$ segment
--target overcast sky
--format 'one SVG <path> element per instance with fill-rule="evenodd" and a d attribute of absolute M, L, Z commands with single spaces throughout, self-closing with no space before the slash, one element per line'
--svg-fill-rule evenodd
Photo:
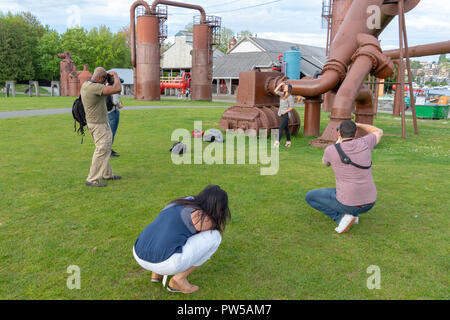
<path fill-rule="evenodd" d="M 182 2 L 203 6 L 207 15 L 216 15 L 222 18 L 222 25 L 236 32 L 248 30 L 262 38 L 287 41 L 309 45 L 325 47 L 326 37 L 326 30 L 321 28 L 322 0 L 187 0 Z M 19 1 L 5 0 L 0 0 L 0 11 L 4 13 L 9 11 L 14 12 L 29 11 L 39 19 L 43 25 L 48 25 L 62 34 L 70 25 L 79 23 L 81 27 L 88 29 L 105 24 L 114 32 L 125 26 L 129 26 L 129 17 L 130 7 L 134 0 L 82 0 L 78 1 L 60 0 L 23 0 Z M 409 46 L 449 40 L 450 31 L 450 0 L 422 0 L 415 9 L 406 14 Z M 173 40 L 173 35 L 184 28 L 186 24 L 192 22 L 192 18 L 198 11 L 172 7 L 168 7 L 169 17 L 167 21 L 169 41 Z M 389 49 L 398 48 L 398 21 L 396 17 L 379 37 L 383 49 Z M 436 56 L 417 60 L 437 60 Z"/>

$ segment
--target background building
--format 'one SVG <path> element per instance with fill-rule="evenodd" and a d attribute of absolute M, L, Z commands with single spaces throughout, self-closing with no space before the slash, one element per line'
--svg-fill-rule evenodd
<path fill-rule="evenodd" d="M 270 71 L 274 68 L 279 69 L 281 66 L 280 55 L 287 51 L 294 49 L 298 49 L 301 54 L 300 77 L 314 77 L 319 76 L 326 60 L 325 48 L 304 45 L 295 43 L 251 37 L 244 37 L 231 48 L 226 55 L 215 59 L 213 69 L 213 94 L 235 94 L 235 90 L 239 83 L 239 73 L 245 71 L 253 70 Z"/>
<path fill-rule="evenodd" d="M 161 58 L 161 66 L 164 76 L 175 76 L 179 73 L 184 71 L 186 72 L 190 72 L 192 65 L 192 59 L 191 52 L 193 48 L 192 42 L 193 40 L 193 36 L 192 32 L 184 31 L 179 31 L 175 36 L 175 40 L 173 44 L 165 51 Z M 225 54 L 218 49 L 214 49 L 213 54 L 214 63 L 217 58 L 224 56 Z"/>

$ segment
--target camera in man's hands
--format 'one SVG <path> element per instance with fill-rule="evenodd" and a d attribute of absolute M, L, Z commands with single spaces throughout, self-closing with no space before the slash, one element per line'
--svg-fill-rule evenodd
<path fill-rule="evenodd" d="M 107 84 L 108 84 L 112 86 L 114 83 L 114 76 L 111 74 L 107 74 L 106 79 Z"/>
<path fill-rule="evenodd" d="M 111 74 L 107 74 L 106 78 L 106 82 L 111 86 L 114 85 L 114 76 Z M 124 81 L 123 79 L 119 78 L 120 82 L 123 83 Z"/>

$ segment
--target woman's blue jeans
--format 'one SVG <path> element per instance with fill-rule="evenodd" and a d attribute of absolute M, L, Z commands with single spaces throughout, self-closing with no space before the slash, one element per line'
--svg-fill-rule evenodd
<path fill-rule="evenodd" d="M 108 114 L 109 122 L 111 128 L 112 134 L 112 143 L 114 143 L 114 138 L 118 128 L 120 116 L 120 112 L 116 107 L 116 109 Z"/>
<path fill-rule="evenodd" d="M 350 214 L 356 217 L 360 214 L 362 214 L 368 211 L 373 207 L 375 203 L 367 205 L 357 206 L 347 206 L 339 202 L 336 198 L 336 188 L 331 188 L 327 189 L 320 189 L 312 190 L 308 192 L 305 198 L 307 203 L 313 208 L 324 213 L 339 224 L 342 218 L 346 214 Z"/>

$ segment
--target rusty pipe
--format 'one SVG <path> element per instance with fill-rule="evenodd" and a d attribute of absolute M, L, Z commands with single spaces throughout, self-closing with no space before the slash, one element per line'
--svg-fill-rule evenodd
<path fill-rule="evenodd" d="M 355 99 L 356 106 L 355 115 L 355 122 L 360 123 L 372 125 L 373 123 L 373 118 L 375 113 L 374 110 L 373 100 L 372 93 L 366 84 L 363 84 L 358 93 Z"/>
<path fill-rule="evenodd" d="M 444 42 L 430 43 L 432 44 L 421 45 L 410 47 L 408 47 L 409 57 L 418 57 L 434 55 L 450 53 L 450 41 L 442 41 Z M 389 50 L 383 51 L 383 54 L 393 59 L 400 59 L 400 49 L 395 49 L 393 50 Z M 407 50 L 403 49 L 403 56 L 406 56 L 406 51 Z"/>
<path fill-rule="evenodd" d="M 372 59 L 366 55 L 362 55 L 357 58 L 353 64 L 346 78 L 342 84 L 336 96 L 330 118 L 333 119 L 340 119 L 342 120 L 351 119 L 351 113 L 357 95 L 362 84 L 372 68 Z"/>
<path fill-rule="evenodd" d="M 358 48 L 359 44 L 358 45 L 357 34 L 367 34 L 376 37 L 380 34 L 391 21 L 397 13 L 393 10 L 390 5 L 383 4 L 385 0 L 359 0 L 353 2 L 346 15 L 330 47 L 330 56 L 328 61 L 322 71 L 322 75 L 319 79 L 309 80 L 289 80 L 288 82 L 293 88 L 292 93 L 296 95 L 309 96 L 316 96 L 324 93 L 332 89 L 337 86 L 339 82 L 343 80 L 347 66 L 350 64 L 352 56 Z M 368 10 L 370 6 L 381 8 L 379 18 L 379 25 L 373 28 L 368 22 L 372 14 Z M 409 11 L 417 5 L 420 0 L 405 0 L 405 11 Z M 268 90 L 273 94 L 275 87 L 271 86 Z"/>
<path fill-rule="evenodd" d="M 390 58 L 384 56 L 381 52 L 378 40 L 374 37 L 367 34 L 358 34 L 356 38 L 359 45 L 359 48 L 352 57 L 353 64 L 344 81 L 340 87 L 335 99 L 333 108 L 331 112 L 331 118 L 340 119 L 349 119 L 351 115 L 351 111 L 358 93 L 366 78 L 369 73 L 375 74 L 379 78 L 386 78 L 391 76 L 394 71 L 394 66 Z"/>
<path fill-rule="evenodd" d="M 183 3 L 171 1 L 159 0 L 155 0 L 152 5 L 151 10 L 152 14 L 156 14 L 156 8 L 158 4 L 164 4 L 170 6 L 180 7 L 185 8 L 197 10 L 200 12 L 201 16 L 201 22 L 202 24 L 206 22 L 206 15 L 205 11 L 201 6 Z"/>
<path fill-rule="evenodd" d="M 131 59 L 132 65 L 135 69 L 136 65 L 136 52 L 135 31 L 135 11 L 138 6 L 144 6 L 147 14 L 151 14 L 151 10 L 150 7 L 147 2 L 143 1 L 138 1 L 134 2 L 130 9 L 130 32 L 131 40 L 130 38 L 131 55 Z"/>

